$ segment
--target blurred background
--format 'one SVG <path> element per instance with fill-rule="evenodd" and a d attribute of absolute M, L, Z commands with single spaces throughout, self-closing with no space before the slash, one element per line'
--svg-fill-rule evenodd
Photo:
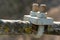
<path fill-rule="evenodd" d="M 48 11 L 48 16 L 53 17 L 55 19 L 53 20 L 60 21 L 60 17 L 59 19 L 60 15 L 60 0 L 0 0 L 0 19 L 23 19 L 23 17 L 25 14 L 29 14 L 30 10 L 31 12 L 31 7 L 32 3 L 39 3 L 37 4 L 45 3 L 47 6 L 47 10 L 48 8 L 47 13 Z"/>

